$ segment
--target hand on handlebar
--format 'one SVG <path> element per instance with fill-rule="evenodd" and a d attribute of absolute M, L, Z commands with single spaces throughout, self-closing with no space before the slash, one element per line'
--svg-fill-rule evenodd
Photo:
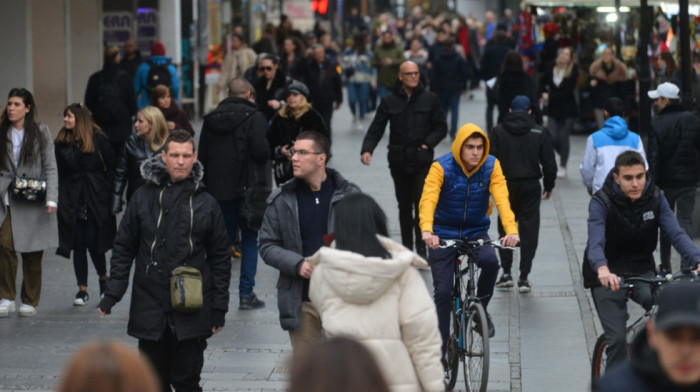
<path fill-rule="evenodd" d="M 518 234 L 510 234 L 500 239 L 500 241 L 502 246 L 510 247 L 514 247 L 518 245 L 520 242 L 520 238 Z"/>
<path fill-rule="evenodd" d="M 425 243 L 428 248 L 432 249 L 437 249 L 439 245 L 440 238 L 429 231 L 423 231 L 422 234 L 422 239 Z"/>
<path fill-rule="evenodd" d="M 597 269 L 598 278 L 602 286 L 611 289 L 612 291 L 616 291 L 620 289 L 620 285 L 619 280 L 616 274 L 611 273 L 607 266 L 602 266 Z"/>

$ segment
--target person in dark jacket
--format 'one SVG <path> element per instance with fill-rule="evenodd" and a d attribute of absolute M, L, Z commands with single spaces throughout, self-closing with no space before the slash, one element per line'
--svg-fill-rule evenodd
<path fill-rule="evenodd" d="M 136 189 L 143 185 L 145 181 L 140 170 L 141 164 L 146 160 L 159 153 L 169 133 L 163 114 L 158 108 L 151 106 L 146 106 L 138 112 L 135 125 L 136 133 L 131 135 L 125 144 L 118 158 L 113 187 L 112 206 L 112 213 L 118 213 L 122 211 L 122 195 L 126 188 L 126 198 L 128 202 Z"/>
<path fill-rule="evenodd" d="M 134 78 L 139 65 L 143 62 L 141 54 L 133 40 L 128 40 L 124 42 L 124 58 L 122 58 L 119 64 L 121 69 L 128 73 L 133 78 Z"/>
<path fill-rule="evenodd" d="M 677 209 L 677 218 L 680 225 L 687 234 L 691 231 L 697 181 L 699 179 L 697 155 L 700 151 L 700 119 L 692 113 L 684 110 L 680 102 L 679 89 L 675 84 L 667 82 L 658 86 L 657 90 L 649 91 L 648 96 L 654 100 L 654 107 L 658 110 L 658 114 L 652 121 L 651 128 L 649 132 L 647 154 L 650 172 L 659 187 L 663 190 L 672 212 Z M 671 271 L 670 256 L 670 243 L 667 236 L 662 235 L 660 241 L 661 271 Z"/>
<path fill-rule="evenodd" d="M 256 92 L 256 102 L 267 120 L 269 122 L 277 112 L 284 104 L 283 98 L 288 86 L 292 81 L 283 71 L 279 69 L 279 58 L 271 54 L 265 54 L 260 59 L 257 66 L 258 71 L 263 74 L 254 84 Z"/>
<path fill-rule="evenodd" d="M 606 372 L 603 377 L 593 383 L 592 391 L 599 392 L 688 392 L 700 390 L 700 284 L 687 282 L 665 286 L 659 294 L 657 313 L 654 319 L 649 321 L 644 329 L 638 332 L 630 347 L 630 361 Z"/>
<path fill-rule="evenodd" d="M 508 52 L 504 60 L 494 88 L 495 101 L 499 112 L 497 122 L 499 125 L 509 112 L 511 102 L 517 95 L 523 95 L 530 98 L 531 102 L 536 102 L 537 95 L 537 90 L 532 79 L 524 70 L 521 55 L 515 50 Z M 535 106 L 533 110 L 535 121 L 538 125 L 542 123 L 541 115 Z"/>
<path fill-rule="evenodd" d="M 400 67 L 398 79 L 393 91 L 383 98 L 364 139 L 361 150 L 361 162 L 366 165 L 370 165 L 373 152 L 383 135 L 388 121 L 391 123 L 388 149 L 388 161 L 395 188 L 398 204 L 402 243 L 405 247 L 412 250 L 415 241 L 417 251 L 423 258 L 427 255 L 425 245 L 421 239 L 418 205 L 421 197 L 424 182 L 433 160 L 435 146 L 446 136 L 447 128 L 445 117 L 435 94 L 428 92 L 420 82 L 418 65 L 406 60 Z"/>
<path fill-rule="evenodd" d="M 488 82 L 490 80 L 498 76 L 500 70 L 504 59 L 506 55 L 512 48 L 508 43 L 506 34 L 501 30 L 496 30 L 491 38 L 484 47 L 484 49 L 479 68 L 481 79 Z M 487 101 L 486 112 L 486 125 L 489 132 L 493 125 L 493 110 L 496 105 L 494 89 L 487 83 L 486 88 L 486 97 Z"/>
<path fill-rule="evenodd" d="M 73 250 L 73 264 L 79 290 L 73 302 L 75 306 L 84 306 L 90 298 L 87 291 L 88 283 L 88 273 L 87 252 L 89 251 L 92 262 L 99 277 L 99 291 L 101 296 L 106 288 L 107 274 L 105 254 L 111 248 L 116 232 L 116 220 L 110 209 L 112 190 L 112 183 L 116 162 L 116 158 L 108 139 L 94 123 L 87 107 L 81 104 L 72 104 L 64 110 L 64 127 L 59 133 L 54 143 L 59 181 L 59 202 L 57 212 L 59 240 L 58 254 L 69 259 Z"/>
<path fill-rule="evenodd" d="M 552 143 L 546 130 L 535 123 L 532 117 L 531 102 L 528 97 L 521 95 L 513 99 L 509 114 L 505 116 L 504 121 L 493 129 L 489 136 L 490 144 L 490 154 L 499 159 L 507 184 L 510 204 L 518 225 L 518 231 L 521 238 L 519 292 L 530 293 L 531 287 L 528 277 L 537 248 L 540 222 L 540 200 L 548 200 L 555 185 L 556 165 Z M 511 275 L 512 251 L 498 249 L 503 273 L 496 287 L 513 287 L 513 280 Z M 503 237 L 506 233 L 500 220 L 498 224 L 499 235 Z M 544 191 L 539 183 L 544 174 Z"/>
<path fill-rule="evenodd" d="M 259 224 L 245 221 L 241 213 L 244 191 L 258 181 L 265 182 L 265 172 L 269 170 L 268 162 L 269 150 L 266 135 L 265 118 L 250 99 L 252 87 L 244 78 L 240 77 L 230 81 L 227 91 L 228 97 L 220 103 L 215 110 L 205 116 L 200 138 L 199 159 L 204 168 L 204 182 L 212 196 L 217 200 L 222 210 L 231 247 L 235 242 L 239 228 L 241 235 L 241 259 L 239 289 L 239 309 L 251 309 L 264 307 L 265 303 L 257 298 L 253 291 L 258 259 L 257 241 Z M 267 195 L 263 195 L 260 202 L 264 202 Z"/>
<path fill-rule="evenodd" d="M 85 104 L 92 113 L 95 122 L 109 138 L 115 154 L 119 153 L 132 131 L 131 120 L 138 110 L 133 81 L 133 76 L 122 70 L 119 65 L 120 55 L 118 46 L 110 45 L 105 48 L 103 69 L 90 76 L 85 93 Z"/>
<path fill-rule="evenodd" d="M 295 79 L 299 80 L 303 75 L 307 64 L 304 55 L 304 45 L 300 38 L 293 36 L 289 36 L 284 39 L 282 58 L 280 62 L 280 67 L 285 74 L 290 76 Z"/>
<path fill-rule="evenodd" d="M 170 90 L 166 85 L 157 85 L 153 90 L 151 97 L 151 105 L 160 109 L 164 115 L 168 129 L 172 131 L 176 129 L 183 129 L 189 132 L 194 138 L 195 132 L 190 123 L 184 110 L 177 105 L 172 98 Z"/>
<path fill-rule="evenodd" d="M 171 384 L 176 391 L 201 391 L 200 376 L 204 361 L 203 353 L 207 345 L 206 339 L 222 330 L 228 309 L 231 268 L 230 248 L 221 211 L 215 199 L 206 192 L 201 180 L 203 176 L 202 164 L 198 162 L 192 137 L 185 131 L 177 130 L 169 136 L 160 155 L 143 163 L 143 172 L 149 183 L 137 191 L 129 204 L 115 241 L 111 261 L 111 271 L 106 292 L 97 309 L 102 316 L 110 314 L 114 305 L 121 300 L 128 287 L 131 267 L 135 263 L 127 333 L 139 340 L 139 350 L 150 360 L 160 379 L 163 391 L 170 391 Z M 202 307 L 195 312 L 185 313 L 172 309 L 169 279 L 174 268 L 186 265 L 201 272 Z"/>
<path fill-rule="evenodd" d="M 432 66 L 430 80 L 431 81 L 430 88 L 437 96 L 440 102 L 444 114 L 451 113 L 451 118 L 449 130 L 450 137 L 454 140 L 458 126 L 459 105 L 461 93 L 465 92 L 467 88 L 467 82 L 469 78 L 469 72 L 468 65 L 464 58 L 455 51 L 455 39 L 452 37 L 447 37 L 443 43 L 443 48 Z"/>
<path fill-rule="evenodd" d="M 644 158 L 635 151 L 625 151 L 616 158 L 615 165 L 601 189 L 594 194 L 589 205 L 588 230 L 588 240 L 582 267 L 584 287 L 591 289 L 593 299 L 608 345 L 606 352 L 608 369 L 627 360 L 628 356 L 625 331 L 627 319 L 627 290 L 620 290 L 618 276 L 629 274 L 652 278 L 655 274 L 654 252 L 660 228 L 664 231 L 689 267 L 695 270 L 700 269 L 700 252 L 686 233 L 682 230 L 673 214 L 663 193 L 646 173 Z M 654 304 L 650 285 L 639 285 L 633 292 L 632 299 L 648 310 Z"/>
<path fill-rule="evenodd" d="M 333 111 L 341 106 L 343 98 L 341 80 L 335 65 L 326 56 L 324 47 L 320 43 L 313 46 L 313 53 L 312 57 L 308 62 L 304 76 L 302 80 L 309 89 L 309 93 L 308 97 L 309 101 L 320 114 L 331 133 L 331 121 Z"/>

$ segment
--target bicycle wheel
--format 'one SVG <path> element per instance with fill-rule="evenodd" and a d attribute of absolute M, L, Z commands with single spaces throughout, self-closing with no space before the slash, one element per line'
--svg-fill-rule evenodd
<path fill-rule="evenodd" d="M 594 347 L 594 348 L 591 366 L 591 376 L 592 382 L 599 378 L 603 375 L 607 364 L 607 353 L 606 355 L 607 342 L 603 333 L 598 338 Z"/>
<path fill-rule="evenodd" d="M 465 355 L 463 367 L 466 389 L 469 392 L 485 392 L 487 389 L 490 357 L 488 328 L 486 312 L 480 302 L 475 302 L 470 305 L 468 310 L 462 313 L 462 317 L 467 320 L 462 323 L 463 332 L 464 354 Z"/>
<path fill-rule="evenodd" d="M 460 321 L 459 317 L 456 311 L 456 304 L 453 298 L 452 305 L 452 310 L 451 314 L 452 320 L 452 326 L 450 335 L 446 343 L 446 354 L 447 368 L 445 372 L 445 379 L 444 379 L 446 391 L 451 391 L 455 387 L 458 375 L 458 367 L 460 359 L 459 345 Z"/>

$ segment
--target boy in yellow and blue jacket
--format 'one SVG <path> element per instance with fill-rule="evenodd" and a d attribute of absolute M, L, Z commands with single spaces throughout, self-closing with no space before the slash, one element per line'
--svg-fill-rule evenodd
<path fill-rule="evenodd" d="M 443 346 L 449 336 L 451 304 L 451 297 L 454 281 L 455 248 L 438 248 L 439 239 L 489 239 L 488 232 L 490 225 L 490 196 L 495 201 L 506 235 L 501 240 L 504 246 L 515 246 L 519 241 L 515 219 L 510 207 L 507 185 L 499 160 L 489 154 L 489 141 L 487 135 L 476 125 L 469 123 L 460 128 L 452 145 L 451 153 L 445 154 L 434 161 L 426 178 L 419 206 L 421 235 L 430 249 L 429 257 L 434 287 L 434 294 Z M 499 267 L 495 251 L 490 246 L 479 249 L 479 267 L 481 271 L 477 287 L 477 295 L 486 309 L 493 294 Z M 496 331 L 488 315 L 489 336 L 493 337 Z"/>

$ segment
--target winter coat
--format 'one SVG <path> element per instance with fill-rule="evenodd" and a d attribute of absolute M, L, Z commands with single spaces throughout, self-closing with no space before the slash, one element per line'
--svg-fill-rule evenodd
<path fill-rule="evenodd" d="M 667 107 L 652 121 L 648 139 L 648 151 L 649 169 L 657 185 L 662 188 L 695 187 L 699 178 L 695 153 L 700 152 L 700 120 L 696 115 L 686 111 L 679 105 L 672 105 Z"/>
<path fill-rule="evenodd" d="M 115 239 L 107 290 L 99 306 L 104 312 L 110 312 L 114 304 L 122 299 L 128 287 L 131 268 L 135 264 L 132 285 L 132 293 L 127 332 L 131 337 L 151 341 L 158 341 L 168 325 L 172 326 L 179 341 L 212 336 L 212 326 L 224 326 L 224 315 L 228 310 L 231 269 L 230 244 L 220 207 L 214 198 L 205 191 L 201 179 L 203 175 L 202 165 L 197 160 L 188 179 L 173 184 L 161 157 L 152 157 L 141 166 L 142 173 L 149 183 L 136 191 L 126 210 Z M 193 313 L 183 313 L 172 310 L 169 280 L 173 269 L 184 265 L 198 269 L 202 275 L 202 288 L 203 308 Z"/>
<path fill-rule="evenodd" d="M 506 182 L 500 163 L 495 157 L 489 154 L 489 142 L 486 134 L 474 124 L 466 124 L 460 128 L 452 145 L 451 152 L 440 157 L 432 164 L 426 179 L 419 205 L 420 231 L 427 231 L 446 239 L 456 239 L 471 238 L 480 234 L 487 233 L 490 226 L 491 196 L 495 202 L 506 234 L 517 234 L 517 228 L 514 215 L 510 207 Z M 461 145 L 473 134 L 481 134 L 485 140 L 483 159 L 471 171 L 467 170 L 461 158 Z"/>
<path fill-rule="evenodd" d="M 130 75 L 132 79 L 135 77 L 138 66 L 143 62 L 142 57 L 140 51 L 136 50 L 134 59 L 129 59 L 125 57 L 122 58 L 119 64 L 119 67 Z"/>
<path fill-rule="evenodd" d="M 441 363 L 441 338 L 439 333 L 435 306 L 423 280 L 415 267 L 428 267 L 427 262 L 400 244 L 388 238 L 378 237 L 382 244 L 391 253 L 391 258 L 366 257 L 356 253 L 324 246 L 308 260 L 316 267 L 310 281 L 309 296 L 319 313 L 326 336 L 349 336 L 363 343 L 372 353 L 392 391 L 444 391 L 443 374 Z"/>
<path fill-rule="evenodd" d="M 331 63 L 328 59 L 325 59 L 321 65 L 314 60 L 308 61 L 304 75 L 302 80 L 309 89 L 309 94 L 308 101 L 317 108 L 331 106 L 335 103 L 342 103 L 343 99 L 341 78 L 337 71 L 336 66 Z"/>
<path fill-rule="evenodd" d="M 554 66 L 549 67 L 541 80 L 540 95 L 545 92 L 549 94 L 547 112 L 549 116 L 558 119 L 574 118 L 578 116 L 578 107 L 575 96 L 575 90 L 577 86 L 577 81 L 579 73 L 577 64 L 574 64 L 571 73 L 568 77 L 564 77 L 558 87 L 554 82 Z"/>
<path fill-rule="evenodd" d="M 637 333 L 630 346 L 630 360 L 608 371 L 599 379 L 593 382 L 592 391 L 597 392 L 696 392 L 700 390 L 700 382 L 684 387 L 679 386 L 671 381 L 661 367 L 657 354 L 650 346 L 647 336 L 646 327 Z"/>
<path fill-rule="evenodd" d="M 499 111 L 497 123 L 501 123 L 509 111 L 512 101 L 516 96 L 523 95 L 528 97 L 533 103 L 539 101 L 534 83 L 531 77 L 521 69 L 507 69 L 500 74 L 494 87 L 495 101 Z M 535 105 L 533 105 L 533 112 L 536 119 L 536 123 L 541 124 L 541 115 Z"/>
<path fill-rule="evenodd" d="M 228 87 L 228 83 L 233 79 L 237 77 L 242 77 L 248 68 L 255 65 L 256 55 L 254 51 L 246 46 L 237 50 L 233 50 L 226 54 L 221 68 L 221 72 L 218 84 L 219 87 L 225 91 Z"/>
<path fill-rule="evenodd" d="M 268 121 L 277 113 L 277 110 L 271 108 L 268 104 L 268 100 L 285 100 L 288 85 L 292 83 L 292 79 L 286 76 L 284 72 L 278 69 L 275 74 L 273 81 L 269 89 L 267 87 L 267 80 L 264 76 L 260 78 L 253 84 L 256 91 L 256 103 Z"/>
<path fill-rule="evenodd" d="M 371 63 L 377 70 L 377 85 L 383 87 L 390 88 L 395 84 L 401 63 L 405 60 L 403 51 L 399 44 L 393 43 L 386 45 L 382 44 L 377 45 L 373 52 Z M 389 57 L 392 61 L 392 65 L 383 65 L 382 60 Z"/>
<path fill-rule="evenodd" d="M 488 43 L 484 48 L 483 54 L 481 58 L 480 67 L 480 73 L 481 79 L 488 81 L 499 74 L 505 56 L 511 49 L 511 47 L 505 44 L 500 44 Z"/>
<path fill-rule="evenodd" d="M 93 139 L 95 149 L 94 153 L 83 153 L 78 146 L 63 142 L 56 142 L 55 151 L 59 181 L 59 201 L 57 212 L 59 240 L 59 246 L 56 253 L 69 259 L 71 252 L 74 248 L 74 237 L 75 227 L 78 221 L 87 217 L 95 219 L 98 229 L 98 253 L 103 254 L 111 248 L 116 232 L 116 219 L 111 209 L 112 189 L 116 161 L 116 157 L 107 137 L 101 132 L 97 132 Z"/>
<path fill-rule="evenodd" d="M 260 255 L 264 262 L 280 271 L 277 283 L 279 316 L 281 327 L 285 330 L 301 330 L 300 319 L 304 279 L 299 275 L 300 264 L 304 259 L 302 252 L 302 241 L 300 233 L 297 201 L 295 189 L 301 184 L 302 180 L 294 178 L 274 190 L 268 198 L 263 223 L 258 235 L 258 246 Z M 332 206 L 349 194 L 361 192 L 358 187 L 344 178 L 335 170 L 326 167 L 327 176 L 333 179 L 336 188 L 331 201 Z M 334 210 L 331 206 L 328 216 L 327 227 L 332 228 L 334 223 Z"/>
<path fill-rule="evenodd" d="M 552 141 L 548 132 L 542 127 L 536 124 L 530 114 L 521 112 L 507 114 L 502 123 L 494 128 L 489 134 L 490 148 L 489 153 L 500 161 L 504 175 L 508 183 L 525 180 L 538 180 L 544 176 L 543 184 L 545 191 L 550 191 L 554 188 L 557 169 Z"/>
<path fill-rule="evenodd" d="M 44 250 L 58 246 L 57 218 L 55 214 L 48 214 L 45 202 L 27 201 L 14 198 L 8 193 L 7 197 L 11 212 L 12 231 L 14 248 L 16 252 L 32 252 Z M 14 166 L 11 129 L 8 129 L 8 141 L 6 147 L 6 156 L 5 169 L 0 169 L 0 187 L 5 195 L 15 176 L 40 179 L 46 180 L 46 202 L 59 203 L 58 178 L 54 147 L 50 130 L 46 125 L 38 123 L 39 135 L 43 140 L 43 150 L 37 140 L 32 150 L 35 159 L 32 164 L 26 165 L 20 161 L 18 168 Z M 8 212 L 4 201 L 0 206 L 0 225 L 5 221 Z"/>
<path fill-rule="evenodd" d="M 307 60 L 301 52 L 295 52 L 293 58 L 291 65 L 288 62 L 286 53 L 281 56 L 279 67 L 285 74 L 297 80 L 301 79 L 304 73 L 305 69 L 307 65 Z"/>
<path fill-rule="evenodd" d="M 151 67 L 148 61 L 145 61 L 139 65 L 134 78 L 134 90 L 137 97 L 138 95 L 138 109 L 142 108 L 150 104 L 150 98 L 149 93 L 146 88 L 148 75 L 150 71 Z M 175 101 L 179 101 L 179 96 L 180 84 L 176 66 L 171 63 L 167 66 L 171 79 L 171 85 L 169 86 L 173 100 Z M 150 56 L 150 61 L 157 65 L 159 65 L 171 62 L 171 58 L 163 56 L 156 55 L 154 56 Z"/>
<path fill-rule="evenodd" d="M 297 119 L 282 112 L 276 114 L 271 121 L 267 133 L 268 144 L 276 159 L 281 159 L 282 157 L 279 152 L 279 148 L 283 146 L 288 146 L 294 142 L 296 138 L 301 132 L 309 130 L 320 133 L 330 138 L 330 133 L 327 126 L 316 109 L 311 108 Z"/>
<path fill-rule="evenodd" d="M 243 98 L 229 97 L 222 101 L 215 110 L 205 116 L 200 138 L 198 157 L 204 168 L 204 181 L 210 194 L 218 201 L 231 200 L 241 196 L 249 176 L 249 172 L 266 163 L 269 157 L 269 149 L 265 135 L 266 131 L 265 119 L 255 104 Z"/>
<path fill-rule="evenodd" d="M 584 186 L 593 193 L 597 192 L 602 186 L 610 171 L 614 166 L 615 160 L 620 153 L 630 150 L 634 150 L 640 153 L 646 162 L 646 158 L 642 141 L 638 134 L 632 132 L 627 129 L 627 125 L 624 119 L 618 116 L 613 116 L 605 121 L 603 128 L 589 136 L 587 140 L 586 149 L 583 160 L 579 167 L 581 174 Z"/>
<path fill-rule="evenodd" d="M 171 121 L 175 123 L 175 130 L 187 130 L 194 138 L 195 132 L 190 123 L 184 110 L 177 105 L 174 101 L 171 101 L 170 107 L 166 109 L 161 108 L 161 112 L 162 112 L 165 118 L 166 122 Z"/>
<path fill-rule="evenodd" d="M 625 64 L 617 59 L 613 59 L 614 69 L 609 75 L 604 72 L 602 59 L 603 58 L 593 61 L 589 69 L 589 78 L 599 81 L 593 91 L 592 99 L 594 108 L 602 108 L 609 97 L 619 97 L 624 100 L 624 83 L 627 79 L 627 68 Z"/>
<path fill-rule="evenodd" d="M 143 162 L 155 155 L 160 155 L 160 149 L 156 151 L 152 151 L 147 140 L 133 133 L 126 142 L 118 158 L 116 168 L 113 188 L 112 205 L 112 212 L 116 213 L 122 211 L 122 195 L 126 187 L 126 200 L 129 201 L 134 192 L 141 186 L 146 183 L 141 174 L 140 167 Z"/>
<path fill-rule="evenodd" d="M 85 93 L 85 104 L 92 113 L 95 122 L 109 138 L 113 142 L 123 142 L 128 138 L 132 131 L 132 118 L 138 110 L 137 106 L 136 95 L 134 90 L 133 77 L 125 71 L 121 70 L 119 64 L 111 64 L 109 63 L 104 65 L 103 70 L 97 72 L 90 76 Z M 109 112 L 119 113 L 120 120 L 115 122 L 110 115 L 105 113 L 105 109 L 100 102 L 101 88 L 103 83 L 111 79 L 119 88 L 120 98 L 119 102 L 108 103 L 114 106 L 117 105 L 117 109 L 112 108 Z"/>
<path fill-rule="evenodd" d="M 434 93 L 425 90 L 422 84 L 415 88 L 409 99 L 401 83 L 397 82 L 392 93 L 388 94 L 382 99 L 371 124 L 363 141 L 361 153 L 368 152 L 372 153 L 383 136 L 387 122 L 391 121 L 388 150 L 388 161 L 390 169 L 408 173 L 415 173 L 429 166 L 433 159 L 433 148 L 447 135 L 447 126 L 445 117 L 438 100 Z M 428 145 L 428 149 L 421 148 L 423 144 Z"/>
<path fill-rule="evenodd" d="M 342 77 L 344 82 L 348 83 L 368 83 L 376 85 L 377 71 L 371 64 L 372 52 L 368 51 L 358 54 L 356 50 L 352 47 L 348 47 L 342 54 Z"/>
<path fill-rule="evenodd" d="M 466 60 L 454 50 L 443 50 L 439 55 L 437 61 L 434 62 L 431 71 L 430 80 L 431 82 L 430 87 L 431 91 L 437 94 L 457 94 L 466 89 L 466 84 L 469 77 L 469 70 Z"/>

